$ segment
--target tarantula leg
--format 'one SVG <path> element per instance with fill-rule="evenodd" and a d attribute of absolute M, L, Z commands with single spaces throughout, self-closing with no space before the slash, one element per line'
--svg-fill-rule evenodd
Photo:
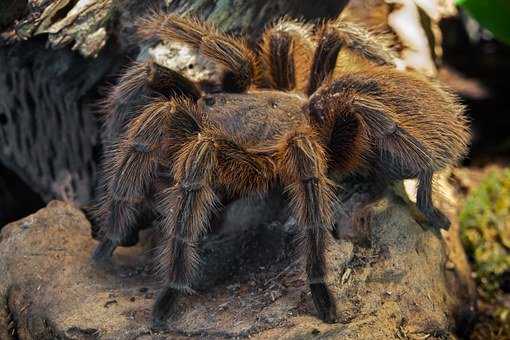
<path fill-rule="evenodd" d="M 267 50 L 268 48 L 268 62 L 271 75 L 269 79 L 271 82 L 271 87 L 280 90 L 291 90 L 295 88 L 296 84 L 296 68 L 293 55 L 294 51 L 293 40 L 292 36 L 287 32 L 270 32 L 271 36 L 264 39 L 264 43 L 268 45 Z"/>
<path fill-rule="evenodd" d="M 401 179 L 413 177 L 424 171 L 433 167 L 433 162 L 425 146 L 406 130 L 405 120 L 400 119 L 394 109 L 384 104 L 379 100 L 380 90 L 377 82 L 354 76 L 344 76 L 325 86 L 321 87 L 310 99 L 309 110 L 312 121 L 322 129 L 330 129 L 331 143 L 335 143 L 335 137 L 338 133 L 337 122 L 357 121 L 359 136 L 359 143 L 355 144 L 354 150 L 359 147 L 359 155 L 366 154 L 371 148 L 378 151 L 377 157 L 386 165 L 378 169 L 390 179 Z M 331 155 L 333 159 L 344 156 L 339 153 Z"/>
<path fill-rule="evenodd" d="M 329 290 L 325 281 L 326 271 L 325 251 L 329 234 L 328 230 L 333 226 L 333 204 L 334 196 L 332 188 L 332 182 L 326 177 L 327 165 L 325 151 L 318 141 L 318 136 L 310 129 L 303 129 L 287 135 L 280 147 L 278 157 L 282 179 L 288 185 L 291 209 L 297 220 L 300 227 L 300 234 L 298 239 L 301 247 L 305 248 L 306 270 L 314 303 L 321 319 L 328 323 L 336 322 L 336 308 L 335 301 Z"/>
<path fill-rule="evenodd" d="M 355 76 L 343 76 L 327 86 L 321 87 L 310 99 L 309 110 L 312 120 L 320 127 L 331 126 L 329 149 L 336 167 L 352 169 L 354 165 L 346 166 L 345 150 L 351 150 L 350 155 L 362 155 L 372 148 L 376 150 L 377 163 L 376 170 L 382 177 L 391 180 L 401 180 L 407 178 L 419 177 L 419 187 L 417 201 L 418 207 L 429 220 L 433 227 L 447 229 L 450 223 L 446 216 L 433 206 L 431 198 L 432 188 L 432 172 L 437 166 L 434 162 L 427 147 L 411 133 L 413 127 L 407 128 L 405 119 L 400 118 L 395 110 L 379 101 L 380 91 L 378 83 L 367 79 L 360 79 Z M 360 139 L 360 144 L 354 143 L 349 147 L 345 147 L 349 134 L 345 135 L 343 131 L 350 131 L 353 135 L 364 132 L 366 136 Z M 348 121 L 357 122 L 358 133 L 352 128 L 357 125 L 351 123 L 348 129 L 343 127 Z M 339 126 L 339 121 L 344 123 Z M 372 143 L 372 147 L 367 144 Z"/>
<path fill-rule="evenodd" d="M 375 100 L 381 92 L 380 85 L 375 81 L 364 79 L 355 75 L 345 75 L 329 83 L 321 86 L 310 98 L 310 111 L 313 120 L 323 123 L 327 115 L 339 111 L 339 109 L 346 108 L 351 111 L 355 111 L 355 106 L 365 106 L 371 120 L 379 120 L 374 122 L 376 127 L 385 129 L 390 131 L 395 128 L 395 123 L 391 120 L 394 116 L 389 116 L 392 112 L 383 113 L 384 107 Z M 349 105 L 354 107 L 345 107 Z M 381 127 L 377 126 L 382 123 Z"/>
<path fill-rule="evenodd" d="M 315 48 L 312 38 L 312 30 L 311 26 L 303 24 L 297 21 L 288 19 L 281 19 L 264 32 L 261 44 L 261 58 L 263 77 L 263 82 L 262 87 L 267 87 L 275 89 L 287 91 L 295 89 L 304 90 L 308 75 L 301 70 L 309 70 L 314 48 Z"/>
<path fill-rule="evenodd" d="M 308 84 L 306 91 L 306 95 L 312 95 L 324 81 L 331 77 L 335 69 L 338 55 L 342 47 L 342 45 L 339 34 L 336 30 L 332 30 L 326 25 L 321 30 L 319 41 L 315 51 L 310 72 Z"/>
<path fill-rule="evenodd" d="M 326 23 L 321 29 L 318 35 L 319 41 L 314 55 L 306 94 L 311 95 L 320 87 L 322 83 L 329 79 L 333 74 L 337 65 L 338 56 L 342 49 L 346 48 L 356 54 L 361 56 L 370 61 L 380 65 L 395 65 L 395 57 L 393 53 L 378 37 L 371 34 L 366 30 L 358 26 L 351 23 L 345 23 L 339 21 Z"/>
<path fill-rule="evenodd" d="M 223 85 L 226 92 L 244 92 L 251 84 L 253 80 L 257 77 L 256 58 L 254 54 L 248 47 L 245 41 L 230 36 L 221 32 L 211 25 L 206 24 L 196 19 L 178 16 L 173 14 L 153 13 L 151 16 L 141 19 L 138 24 L 138 32 L 141 37 L 147 39 L 155 37 L 165 41 L 178 41 L 189 45 L 226 68 L 226 72 L 223 81 Z"/>
<path fill-rule="evenodd" d="M 417 206 L 420 211 L 426 216 L 433 228 L 438 229 L 443 229 L 448 230 L 450 226 L 450 221 L 447 216 L 442 213 L 439 209 L 433 206 L 432 199 L 432 186 L 433 176 L 432 172 L 428 171 L 420 174 L 418 178 L 419 182 L 417 194 Z"/>
<path fill-rule="evenodd" d="M 180 96 L 188 98 L 196 102 L 201 96 L 201 91 L 194 82 L 177 72 L 168 68 L 162 66 L 152 61 L 147 61 L 147 81 L 149 88 L 158 93 L 163 95 L 168 98 Z"/>
<path fill-rule="evenodd" d="M 104 125 L 105 137 L 111 142 L 115 144 L 129 122 L 141 113 L 139 109 L 140 106 L 147 105 L 150 101 L 151 93 L 147 86 L 147 63 L 139 62 L 134 62 L 126 69 L 120 78 L 117 85 L 112 88 L 103 105 L 105 114 L 104 119 Z"/>
<path fill-rule="evenodd" d="M 192 82 L 176 72 L 160 66 L 150 60 L 143 62 L 135 62 L 126 69 L 117 86 L 113 87 L 104 103 L 104 110 L 106 114 L 104 118 L 104 127 L 105 149 L 104 154 L 109 156 L 104 158 L 101 167 L 100 183 L 97 188 L 97 197 L 105 197 L 108 184 L 104 179 L 109 178 L 108 171 L 114 167 L 113 160 L 114 156 L 118 151 L 118 145 L 130 122 L 142 113 L 141 107 L 148 105 L 156 98 L 163 96 L 169 98 L 177 95 L 195 100 L 201 96 L 200 91 Z M 138 230 L 134 227 L 119 244 L 126 246 L 132 246 L 138 242 Z M 98 227 L 102 223 L 93 217 L 93 234 L 99 237 Z"/>
<path fill-rule="evenodd" d="M 153 306 L 152 319 L 152 327 L 157 330 L 162 330 L 166 329 L 168 319 L 176 313 L 176 309 L 177 301 L 181 293 L 181 291 L 170 286 L 168 286 L 161 290 L 157 296 Z"/>
<path fill-rule="evenodd" d="M 105 137 L 115 144 L 128 125 L 130 121 L 141 114 L 140 108 L 151 103 L 154 99 L 162 96 L 167 98 L 171 98 L 175 96 L 183 96 L 193 100 L 197 100 L 201 96 L 201 92 L 193 82 L 174 71 L 161 66 L 150 60 L 143 62 L 134 62 L 128 67 L 119 80 L 118 84 L 113 88 L 103 104 L 105 115 L 104 119 Z"/>
<path fill-rule="evenodd" d="M 100 243 L 95 249 L 91 258 L 95 261 L 99 263 L 107 262 L 112 256 L 118 244 L 118 243 L 108 239 L 100 242 Z"/>
<path fill-rule="evenodd" d="M 191 285 L 196 278 L 199 264 L 198 243 L 200 237 L 207 229 L 210 217 L 217 203 L 217 198 L 211 186 L 212 177 L 216 167 L 217 160 L 215 143 L 212 138 L 198 135 L 196 139 L 186 144 L 178 155 L 174 169 L 174 177 L 176 184 L 162 193 L 162 199 L 160 211 L 164 217 L 161 223 L 162 231 L 164 235 L 163 242 L 159 256 L 159 270 L 168 286 L 160 294 L 153 308 L 153 318 L 154 326 L 161 327 L 174 310 L 173 306 L 180 294 L 191 291 Z"/>
<path fill-rule="evenodd" d="M 378 35 L 373 34 L 363 27 L 347 21 L 338 20 L 333 23 L 333 29 L 337 30 L 342 44 L 350 50 L 379 65 L 395 65 L 395 53 L 388 47 L 386 42 Z"/>
<path fill-rule="evenodd" d="M 105 188 L 99 202 L 97 213 L 103 236 L 103 240 L 94 254 L 94 260 L 101 261 L 107 260 L 121 241 L 131 236 L 136 231 L 134 225 L 141 213 L 142 204 L 150 185 L 156 178 L 158 166 L 159 152 L 165 125 L 169 123 L 171 114 L 176 110 L 174 102 L 158 101 L 149 106 L 136 118 L 131 122 L 125 135 L 111 156 L 110 167 L 106 168 L 105 179 Z"/>
<path fill-rule="evenodd" d="M 419 182 L 417 194 L 417 207 L 425 216 L 429 221 L 432 227 L 438 229 L 448 229 L 450 225 L 449 219 L 437 208 L 432 204 L 432 180 L 433 172 L 437 165 L 432 159 L 426 147 L 418 140 L 405 130 L 397 126 L 395 132 L 385 136 L 378 141 L 379 156 L 380 158 L 377 171 L 387 178 L 395 180 L 418 177 Z"/>

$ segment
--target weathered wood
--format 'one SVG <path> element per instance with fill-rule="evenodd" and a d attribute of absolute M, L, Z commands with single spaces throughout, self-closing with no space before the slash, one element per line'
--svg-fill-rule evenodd
<path fill-rule="evenodd" d="M 66 49 L 56 50 L 48 50 L 39 38 L 0 49 L 0 161 L 13 171 L 46 200 L 56 197 L 84 204 L 91 197 L 96 165 L 97 153 L 100 143 L 93 108 L 94 96 L 99 82 L 114 65 L 114 52 L 105 50 L 99 58 L 87 60 L 74 54 Z"/>

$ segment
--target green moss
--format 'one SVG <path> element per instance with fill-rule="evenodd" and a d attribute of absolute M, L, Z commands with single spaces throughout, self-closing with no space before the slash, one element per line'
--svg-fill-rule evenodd
<path fill-rule="evenodd" d="M 480 290 L 481 299 L 486 303 L 497 305 L 498 297 L 502 295 L 499 285 L 501 274 L 510 270 L 510 168 L 499 171 L 493 171 L 485 178 L 477 189 L 469 195 L 460 216 L 461 236 L 468 255 L 472 262 L 473 268 Z M 498 318 L 510 319 L 510 310 L 502 306 L 495 306 L 493 310 Z"/>

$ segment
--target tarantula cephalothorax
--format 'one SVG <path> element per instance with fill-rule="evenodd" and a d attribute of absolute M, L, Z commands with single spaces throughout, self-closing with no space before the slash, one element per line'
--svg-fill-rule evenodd
<path fill-rule="evenodd" d="M 417 177 L 419 181 L 417 206 L 434 227 L 448 228 L 449 220 L 431 204 L 431 184 L 433 172 L 457 161 L 465 153 L 469 135 L 462 108 L 453 96 L 436 83 L 414 73 L 395 70 L 393 56 L 377 38 L 348 23 L 329 22 L 316 29 L 315 37 L 310 27 L 291 20 L 281 20 L 265 31 L 258 54 L 250 50 L 242 40 L 228 36 L 200 21 L 168 14 L 155 14 L 142 20 L 138 28 L 141 37 L 186 43 L 224 68 L 222 90 L 205 95 L 199 86 L 180 74 L 150 62 L 136 63 L 129 68 L 111 93 L 107 102 L 106 132 L 113 138 L 105 155 L 102 194 L 97 210 L 101 242 L 93 255 L 96 261 L 108 260 L 117 246 L 136 241 L 141 216 L 152 207 L 146 202 L 153 201 L 160 216 L 159 226 L 163 235 L 158 260 L 166 285 L 155 302 L 153 317 L 156 325 L 164 324 L 179 294 L 189 292 L 198 272 L 198 240 L 206 231 L 211 214 L 220 202 L 219 192 L 235 197 L 265 192 L 279 183 L 288 187 L 289 205 L 300 227 L 299 247 L 303 247 L 307 275 L 314 303 L 321 319 L 332 323 L 336 317 L 335 303 L 325 283 L 325 250 L 333 220 L 334 187 L 329 177 L 333 173 L 362 173 L 376 178 L 382 183 Z"/>

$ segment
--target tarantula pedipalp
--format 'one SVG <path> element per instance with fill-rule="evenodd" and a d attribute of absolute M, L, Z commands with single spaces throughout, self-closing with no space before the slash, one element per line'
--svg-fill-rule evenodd
<path fill-rule="evenodd" d="M 117 246 L 136 240 L 140 219 L 146 210 L 156 209 L 161 215 L 159 225 L 163 234 L 159 264 L 166 286 L 155 302 L 153 316 L 155 325 L 161 326 L 172 312 L 177 296 L 189 291 L 199 271 L 198 241 L 206 231 L 211 214 L 220 202 L 219 191 L 235 197 L 264 192 L 281 183 L 288 188 L 289 204 L 300 228 L 299 240 L 306 262 L 306 269 L 313 300 L 321 319 L 330 323 L 336 319 L 336 306 L 325 282 L 325 250 L 333 220 L 334 189 L 329 176 L 333 173 L 362 173 L 376 178 L 381 183 L 417 177 L 419 181 L 417 204 L 433 227 L 446 228 L 450 222 L 431 203 L 431 182 L 433 172 L 460 159 L 466 150 L 469 134 L 462 109 L 454 97 L 435 83 L 416 74 L 394 70 L 392 56 L 378 41 L 363 30 L 345 23 L 331 22 L 320 28 L 316 38 L 312 38 L 310 27 L 291 20 L 282 20 L 265 32 L 259 55 L 250 50 L 242 40 L 233 38 L 200 21 L 171 15 L 156 14 L 141 21 L 139 32 L 143 38 L 155 37 L 187 43 L 224 67 L 223 90 L 217 93 L 204 94 L 196 84 L 179 74 L 150 62 L 133 64 L 109 97 L 106 125 L 107 135 L 120 137 L 108 147 L 105 157 L 102 194 L 97 211 L 102 241 L 93 255 L 96 261 L 108 260 Z M 353 57 L 354 68 L 339 68 L 344 57 Z M 157 201 L 155 209 L 146 202 Z"/>

